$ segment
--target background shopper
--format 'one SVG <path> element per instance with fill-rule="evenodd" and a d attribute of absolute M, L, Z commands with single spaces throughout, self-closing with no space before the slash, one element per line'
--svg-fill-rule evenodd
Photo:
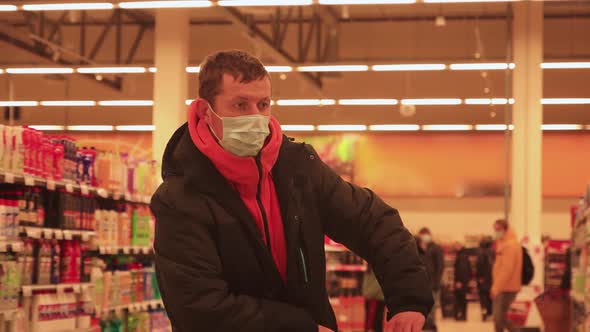
<path fill-rule="evenodd" d="M 495 332 L 502 332 L 506 330 L 511 332 L 515 330 L 507 319 L 506 315 L 517 294 L 521 290 L 522 272 L 522 248 L 517 239 L 517 235 L 505 219 L 500 219 L 495 222 L 494 227 L 496 238 L 496 248 L 495 261 L 493 266 L 492 285 L 490 293 L 493 303 L 493 312 L 495 328 Z"/>
<path fill-rule="evenodd" d="M 431 287 L 435 301 L 435 305 L 426 320 L 425 329 L 435 331 L 437 330 L 436 323 L 436 307 L 438 306 L 440 295 L 440 289 L 441 281 L 444 270 L 444 256 L 442 248 L 433 241 L 432 234 L 429 228 L 424 227 L 418 232 L 419 245 L 422 249 L 424 253 L 424 261 L 426 265 L 431 282 Z"/>
<path fill-rule="evenodd" d="M 461 321 L 467 320 L 467 301 L 466 297 L 469 291 L 469 285 L 472 275 L 471 265 L 469 260 L 469 256 L 466 248 L 461 243 L 456 243 L 455 247 L 457 251 L 454 269 L 454 275 L 455 287 L 454 291 L 455 295 L 455 319 Z"/>
<path fill-rule="evenodd" d="M 488 317 L 492 315 L 492 301 L 490 296 L 490 292 L 492 284 L 492 271 L 494 255 L 492 246 L 493 242 L 491 238 L 485 238 L 481 240 L 476 265 L 476 274 L 479 297 L 482 310 L 482 320 L 486 321 Z"/>

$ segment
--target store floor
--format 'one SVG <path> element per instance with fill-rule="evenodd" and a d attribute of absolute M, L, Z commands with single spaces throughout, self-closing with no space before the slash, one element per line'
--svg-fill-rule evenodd
<path fill-rule="evenodd" d="M 440 319 L 440 310 L 437 311 L 437 318 L 438 332 L 493 332 L 493 323 L 490 317 L 487 322 L 482 322 L 481 317 L 481 308 L 479 304 L 475 303 L 469 303 L 467 313 L 467 321 L 456 321 L 453 319 Z"/>

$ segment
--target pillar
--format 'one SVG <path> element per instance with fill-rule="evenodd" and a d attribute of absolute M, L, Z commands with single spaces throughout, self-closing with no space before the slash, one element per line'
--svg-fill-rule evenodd
<path fill-rule="evenodd" d="M 515 65 L 513 73 L 513 95 L 515 102 L 513 109 L 513 121 L 514 125 L 512 147 L 512 190 L 510 222 L 525 246 L 528 248 L 535 264 L 535 276 L 531 284 L 534 294 L 543 289 L 543 252 L 541 244 L 542 196 L 542 130 L 543 112 L 541 101 L 543 90 L 543 78 L 541 66 L 543 58 L 543 2 L 520 2 L 513 4 L 513 57 Z"/>
<path fill-rule="evenodd" d="M 153 123 L 155 127 L 152 140 L 152 153 L 155 160 L 161 161 L 167 142 L 175 130 L 186 121 L 186 108 L 185 101 L 188 95 L 188 77 L 186 70 L 189 60 L 189 36 L 190 28 L 189 11 L 184 9 L 161 9 L 156 12 L 155 41 L 155 65 L 157 69 L 154 79 L 154 94 Z"/>

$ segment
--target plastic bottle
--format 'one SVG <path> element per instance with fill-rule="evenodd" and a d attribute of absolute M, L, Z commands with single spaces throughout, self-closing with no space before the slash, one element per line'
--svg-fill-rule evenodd
<path fill-rule="evenodd" d="M 60 273 L 61 271 L 61 245 L 55 240 L 51 240 L 51 259 L 50 276 L 50 280 L 52 284 L 59 284 L 61 279 Z"/>
<path fill-rule="evenodd" d="M 25 151 L 23 143 L 23 131 L 24 131 L 22 127 L 13 127 L 13 144 L 14 152 L 13 150 L 12 168 L 13 172 L 18 173 L 22 173 L 24 169 L 24 153 Z"/>

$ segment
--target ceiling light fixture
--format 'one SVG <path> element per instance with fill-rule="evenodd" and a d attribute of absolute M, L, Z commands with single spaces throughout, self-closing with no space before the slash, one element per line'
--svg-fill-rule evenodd
<path fill-rule="evenodd" d="M 369 65 L 317 65 L 315 66 L 301 66 L 297 67 L 297 71 L 302 72 L 360 72 L 369 70 Z"/>
<path fill-rule="evenodd" d="M 156 126 L 152 125 L 117 125 L 119 126 L 115 126 L 115 130 L 118 131 L 154 131 Z"/>
<path fill-rule="evenodd" d="M 473 130 L 473 126 L 471 125 L 423 125 L 421 130 L 428 131 L 468 131 Z"/>
<path fill-rule="evenodd" d="M 76 69 L 77 73 L 88 74 L 102 74 L 123 73 L 144 73 L 148 70 L 144 67 L 81 67 Z"/>
<path fill-rule="evenodd" d="M 507 126 L 504 124 L 488 124 L 484 125 L 476 125 L 475 128 L 478 131 L 505 131 L 507 128 Z M 509 125 L 508 127 L 511 130 L 513 129 L 513 125 Z"/>
<path fill-rule="evenodd" d="M 0 101 L 0 107 L 34 107 L 39 105 L 39 102 L 35 101 Z"/>
<path fill-rule="evenodd" d="M 482 3 L 489 2 L 487 3 L 496 2 L 513 2 L 522 1 L 520 0 L 423 0 L 424 3 Z"/>
<path fill-rule="evenodd" d="M 510 65 L 507 63 L 463 63 L 459 64 L 450 64 L 449 66 L 451 70 L 504 70 L 509 69 Z"/>
<path fill-rule="evenodd" d="M 394 99 L 340 99 L 339 101 L 338 99 L 338 104 L 343 105 L 396 105 L 398 104 L 398 100 Z"/>
<path fill-rule="evenodd" d="M 77 101 L 73 100 L 70 100 L 66 101 L 41 101 L 40 104 L 42 106 L 75 106 L 79 107 L 90 106 L 96 106 L 96 102 L 95 101 L 85 100 L 81 100 Z"/>
<path fill-rule="evenodd" d="M 11 74 L 70 74 L 74 73 L 74 69 L 72 68 L 57 67 L 53 68 L 36 68 L 6 68 L 6 73 Z"/>
<path fill-rule="evenodd" d="M 99 101 L 98 104 L 100 106 L 153 106 L 154 102 L 151 100 L 107 100 L 105 101 Z"/>
<path fill-rule="evenodd" d="M 283 100 L 279 100 L 275 103 L 279 106 L 316 106 L 335 105 L 336 101 L 333 99 L 281 99 Z"/>
<path fill-rule="evenodd" d="M 36 130 L 43 131 L 64 131 L 65 127 L 61 125 L 29 125 L 28 127 Z"/>
<path fill-rule="evenodd" d="M 382 64 L 380 65 L 374 65 L 370 68 L 374 71 L 423 71 L 440 70 L 444 70 L 448 67 L 444 64 Z"/>
<path fill-rule="evenodd" d="M 305 6 L 314 4 L 312 0 L 221 0 L 217 2 L 219 6 Z"/>
<path fill-rule="evenodd" d="M 171 0 L 169 1 L 143 1 L 125 2 L 121 2 L 117 5 L 121 8 L 128 9 L 146 9 L 169 8 L 203 8 L 212 6 L 212 1 L 181 1 Z"/>
<path fill-rule="evenodd" d="M 63 3 L 41 4 L 26 4 L 22 5 L 22 9 L 26 11 L 41 11 L 64 10 L 105 10 L 114 9 L 114 4 L 107 2 L 89 2 L 87 3 Z"/>
<path fill-rule="evenodd" d="M 270 73 L 282 73 L 291 72 L 293 71 L 293 67 L 289 66 L 265 66 L 265 69 Z"/>
<path fill-rule="evenodd" d="M 373 125 L 369 126 L 369 130 L 374 131 L 416 131 L 420 130 L 420 126 L 419 125 L 411 124 L 401 124 L 389 125 L 386 124 L 382 125 Z"/>
<path fill-rule="evenodd" d="M 283 131 L 313 131 L 315 130 L 315 126 L 313 125 L 281 125 L 282 132 Z"/>
<path fill-rule="evenodd" d="M 67 126 L 67 130 L 72 131 L 113 131 L 114 129 L 115 128 L 111 125 L 73 125 L 71 126 Z"/>
<path fill-rule="evenodd" d="M 541 64 L 541 68 L 546 69 L 590 69 L 590 62 L 547 62 Z"/>
<path fill-rule="evenodd" d="M 490 98 L 492 99 L 486 98 L 469 98 L 464 100 L 464 103 L 468 105 L 505 105 L 507 104 L 509 100 L 505 98 Z M 510 98 L 510 103 L 513 104 L 515 100 L 511 99 Z"/>
<path fill-rule="evenodd" d="M 319 0 L 319 4 L 324 5 L 369 5 L 390 4 L 411 4 L 416 3 L 416 0 Z"/>
<path fill-rule="evenodd" d="M 542 126 L 542 130 L 551 131 L 565 131 L 576 130 L 580 130 L 584 129 L 584 125 L 574 124 L 543 124 Z"/>
<path fill-rule="evenodd" d="M 590 98 L 543 98 L 540 102 L 544 105 L 558 105 L 577 104 L 590 104 Z"/>
<path fill-rule="evenodd" d="M 188 66 L 190 67 L 186 67 L 186 72 L 191 73 L 199 73 L 200 71 L 200 67 L 198 66 Z"/>
<path fill-rule="evenodd" d="M 155 67 L 149 67 L 149 69 L 148 69 L 150 73 L 155 73 L 157 72 L 157 68 Z"/>
<path fill-rule="evenodd" d="M 444 98 L 440 99 L 404 99 L 401 101 L 402 105 L 458 105 L 462 104 L 462 100 L 457 98 Z"/>
<path fill-rule="evenodd" d="M 0 5 L 0 11 L 16 11 L 18 9 L 17 6 L 13 5 Z"/>
<path fill-rule="evenodd" d="M 320 125 L 316 128 L 320 131 L 365 131 L 367 130 L 367 126 L 365 125 Z"/>

